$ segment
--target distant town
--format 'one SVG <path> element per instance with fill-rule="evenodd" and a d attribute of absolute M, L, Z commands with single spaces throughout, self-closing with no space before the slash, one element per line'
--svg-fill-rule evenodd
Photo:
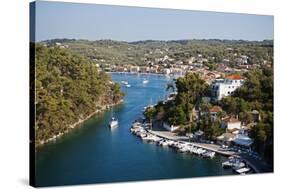
<path fill-rule="evenodd" d="M 178 77 L 183 75 L 188 72 L 198 73 L 209 85 L 218 79 L 223 78 L 227 75 L 232 74 L 242 74 L 250 70 L 254 70 L 262 66 L 273 67 L 273 41 L 254 42 L 242 41 L 207 40 L 173 41 L 164 42 L 160 41 L 144 41 L 128 43 L 108 40 L 95 41 L 62 39 L 60 40 L 53 40 L 41 42 L 48 46 L 63 48 L 68 48 L 76 53 L 85 55 L 94 62 L 96 66 L 100 71 L 111 72 L 124 72 L 128 73 L 157 74 L 173 75 Z M 112 56 L 115 51 L 119 53 L 117 57 Z M 210 49 L 213 45 L 215 47 L 213 51 Z M 192 49 L 199 45 L 199 49 Z M 95 52 L 95 56 L 90 54 Z M 91 48 L 86 50 L 87 46 Z M 128 56 L 124 58 L 123 54 Z M 148 49 L 143 49 L 147 47 L 148 45 Z M 258 54 L 259 50 L 261 54 Z"/>

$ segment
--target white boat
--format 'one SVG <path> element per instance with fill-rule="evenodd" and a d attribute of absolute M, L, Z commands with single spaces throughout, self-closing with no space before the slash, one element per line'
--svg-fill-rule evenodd
<path fill-rule="evenodd" d="M 228 168 L 233 166 L 233 163 L 229 161 L 226 161 L 222 163 L 222 165 L 224 168 Z"/>
<path fill-rule="evenodd" d="M 118 126 L 118 120 L 117 120 L 113 117 L 112 116 L 110 123 L 109 124 L 110 128 L 112 128 Z"/>
<path fill-rule="evenodd" d="M 145 84 L 147 84 L 149 81 L 150 80 L 144 79 L 142 83 Z"/>
<path fill-rule="evenodd" d="M 156 136 L 153 137 L 153 142 L 158 142 L 162 139 Z"/>
<path fill-rule="evenodd" d="M 244 174 L 250 171 L 250 168 L 246 167 L 242 167 L 244 168 L 235 169 L 235 172 L 240 174 Z"/>
<path fill-rule="evenodd" d="M 207 151 L 201 155 L 205 156 L 204 157 L 214 158 L 215 156 L 215 152 L 209 151 Z"/>
<path fill-rule="evenodd" d="M 245 163 L 241 162 L 235 162 L 233 165 L 233 166 L 235 169 L 242 168 L 245 166 Z"/>
<path fill-rule="evenodd" d="M 168 142 L 165 140 L 164 140 L 159 144 L 162 146 L 168 146 Z"/>
<path fill-rule="evenodd" d="M 127 85 L 128 85 L 128 82 L 126 81 L 121 81 L 122 84 Z"/>
<path fill-rule="evenodd" d="M 241 168 L 245 166 L 245 163 L 242 162 L 241 159 L 234 157 L 229 157 L 228 161 L 223 162 L 222 165 L 224 168 L 228 168 L 233 167 L 234 169 Z"/>
<path fill-rule="evenodd" d="M 111 110 L 111 119 L 109 123 L 109 127 L 112 128 L 119 126 L 118 125 L 118 121 L 113 115 L 113 113 L 114 105 Z M 113 101 L 113 97 L 112 95 L 112 99 Z"/>
<path fill-rule="evenodd" d="M 216 153 L 214 152 L 210 152 L 209 155 L 210 158 L 214 158 Z"/>
<path fill-rule="evenodd" d="M 170 140 L 167 141 L 169 147 L 172 147 L 174 145 L 174 141 Z"/>
<path fill-rule="evenodd" d="M 129 84 L 124 85 L 128 88 L 130 88 L 132 86 Z"/>

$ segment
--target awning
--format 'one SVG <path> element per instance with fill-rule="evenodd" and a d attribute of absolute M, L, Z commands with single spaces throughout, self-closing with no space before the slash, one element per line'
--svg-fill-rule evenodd
<path fill-rule="evenodd" d="M 234 144 L 235 142 L 236 144 L 249 147 L 251 144 L 252 146 L 253 141 L 252 139 L 245 135 L 238 135 L 238 137 L 234 140 Z"/>

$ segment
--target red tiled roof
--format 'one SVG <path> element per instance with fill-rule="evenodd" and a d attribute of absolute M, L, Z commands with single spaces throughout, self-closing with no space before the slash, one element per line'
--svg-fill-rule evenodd
<path fill-rule="evenodd" d="M 210 111 L 208 112 L 221 112 L 222 110 L 223 109 L 219 106 L 214 106 L 208 110 Z"/>
<path fill-rule="evenodd" d="M 223 118 L 222 121 L 229 123 L 234 123 L 241 122 L 239 120 L 233 117 L 228 117 L 230 116 Z"/>
<path fill-rule="evenodd" d="M 240 75 L 238 74 L 231 74 L 233 75 L 229 75 L 225 77 L 226 79 L 235 80 L 240 80 L 244 78 Z"/>

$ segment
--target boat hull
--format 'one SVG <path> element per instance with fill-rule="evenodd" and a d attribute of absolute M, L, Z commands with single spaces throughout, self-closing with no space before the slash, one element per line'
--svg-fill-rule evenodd
<path fill-rule="evenodd" d="M 109 125 L 110 128 L 113 128 L 118 126 L 118 121 L 111 121 Z"/>

